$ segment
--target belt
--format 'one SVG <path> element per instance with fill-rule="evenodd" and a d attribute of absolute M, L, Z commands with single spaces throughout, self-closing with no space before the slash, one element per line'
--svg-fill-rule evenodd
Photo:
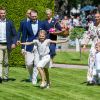
<path fill-rule="evenodd" d="M 7 45 L 7 43 L 5 42 L 0 42 L 1 45 Z"/>

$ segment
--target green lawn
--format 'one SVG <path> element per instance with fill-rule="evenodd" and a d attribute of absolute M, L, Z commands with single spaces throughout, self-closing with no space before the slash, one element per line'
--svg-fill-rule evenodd
<path fill-rule="evenodd" d="M 76 64 L 81 65 L 87 65 L 88 63 L 88 57 L 89 53 L 87 52 L 82 52 L 81 61 L 80 58 L 80 53 L 79 52 L 71 51 L 64 52 L 60 51 L 62 52 L 57 52 L 57 54 L 54 59 L 54 63 L 58 63 L 69 64 L 74 64 L 78 65 Z"/>
<path fill-rule="evenodd" d="M 70 64 L 87 65 L 88 63 L 88 57 L 89 53 L 87 52 L 82 52 L 81 61 L 80 58 L 80 53 L 78 52 L 72 51 L 62 52 L 64 51 L 60 51 L 58 52 L 57 53 L 57 54 L 54 58 L 54 63 Z M 24 65 L 25 63 L 24 62 L 24 58 L 21 53 L 20 47 L 17 47 L 15 50 L 14 48 L 11 54 L 10 59 L 9 61 L 11 66 L 16 66 L 14 65 L 18 66 L 20 63 L 20 65 Z"/>
<path fill-rule="evenodd" d="M 86 83 L 84 83 L 86 80 L 86 70 L 74 69 L 70 69 L 56 68 L 52 68 L 48 71 L 50 71 L 51 87 L 50 89 L 40 89 L 39 86 L 39 82 L 37 86 L 34 86 L 29 82 L 24 81 L 28 78 L 28 74 L 26 69 L 24 68 L 19 67 L 15 66 L 17 67 L 10 67 L 10 80 L 8 82 L 4 82 L 1 84 L 0 85 L 0 100 L 99 100 L 100 98 L 100 87 L 98 86 L 87 86 Z"/>

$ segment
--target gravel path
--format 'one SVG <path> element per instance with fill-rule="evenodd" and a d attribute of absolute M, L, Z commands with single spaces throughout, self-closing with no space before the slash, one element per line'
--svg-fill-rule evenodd
<path fill-rule="evenodd" d="M 87 69 L 88 67 L 89 66 L 78 65 L 74 65 L 62 64 L 53 64 L 54 67 L 61 68 L 72 68 L 83 69 Z"/>

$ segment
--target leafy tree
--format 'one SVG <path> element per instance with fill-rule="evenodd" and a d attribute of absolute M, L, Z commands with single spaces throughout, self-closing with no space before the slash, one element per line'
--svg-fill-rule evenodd
<path fill-rule="evenodd" d="M 85 29 L 84 28 L 76 27 L 72 29 L 69 36 L 71 40 L 76 40 L 77 38 L 79 45 L 80 57 L 80 61 L 81 59 L 81 44 L 80 39 L 82 38 L 85 31 Z"/>
<path fill-rule="evenodd" d="M 76 27 L 71 30 L 70 38 L 71 40 L 75 40 L 76 38 L 81 39 L 84 33 L 85 29 L 83 28 Z"/>

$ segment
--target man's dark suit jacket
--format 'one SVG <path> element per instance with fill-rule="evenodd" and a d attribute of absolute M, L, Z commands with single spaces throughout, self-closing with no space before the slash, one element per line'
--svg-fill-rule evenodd
<path fill-rule="evenodd" d="M 27 21 L 28 23 L 27 19 L 25 19 L 20 22 L 20 26 L 17 34 L 17 41 L 20 41 L 20 39 L 22 43 L 23 41 L 22 40 L 25 32 L 26 30 L 25 29 Z M 23 48 L 26 46 L 22 45 L 22 49 Z"/>
<path fill-rule="evenodd" d="M 6 20 L 6 32 L 7 46 L 8 50 L 11 50 L 11 46 L 12 44 L 16 44 L 17 39 L 17 35 L 16 30 L 12 21 L 10 20 Z"/>
<path fill-rule="evenodd" d="M 22 42 L 27 42 L 25 41 L 29 42 L 34 41 L 32 40 L 37 39 L 38 35 L 38 32 L 43 29 L 43 22 L 38 20 L 38 30 L 35 36 L 32 29 L 32 21 L 31 20 L 29 21 L 25 24 L 25 27 L 23 27 L 24 33 L 23 37 L 22 38 Z M 30 45 L 26 46 L 26 51 L 32 52 L 31 51 L 33 50 L 33 46 L 35 45 Z M 24 49 L 24 48 L 23 47 L 23 49 Z"/>

